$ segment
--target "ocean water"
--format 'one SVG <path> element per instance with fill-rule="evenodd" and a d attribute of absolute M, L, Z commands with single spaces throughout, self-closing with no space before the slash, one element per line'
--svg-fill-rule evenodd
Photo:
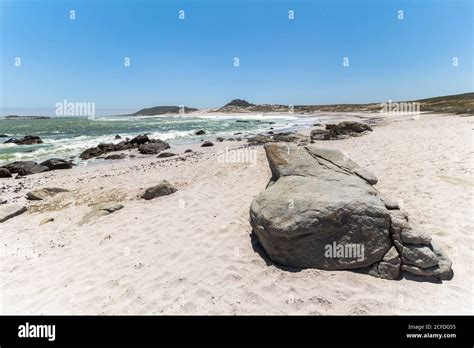
<path fill-rule="evenodd" d="M 9 138 L 0 138 L 0 165 L 17 160 L 34 160 L 38 161 L 53 157 L 67 159 L 76 157 L 84 150 L 102 143 L 116 143 L 121 140 L 114 140 L 116 133 L 125 138 L 147 133 L 149 137 L 156 138 L 166 141 L 173 145 L 197 142 L 203 139 L 214 140 L 217 136 L 232 137 L 235 132 L 241 132 L 245 135 L 268 131 L 270 127 L 274 127 L 274 131 L 281 131 L 290 129 L 296 125 L 303 126 L 313 124 L 316 119 L 294 115 L 227 115 L 223 116 L 207 115 L 168 115 L 164 116 L 116 116 L 89 118 L 85 117 L 54 117 L 50 119 L 36 119 L 38 120 L 0 118 L 0 134 L 7 134 Z M 11 137 L 20 138 L 26 135 L 36 135 L 41 137 L 43 144 L 29 145 L 3 144 Z M 204 128 L 207 134 L 203 136 L 193 135 L 196 131 Z M 237 122 L 244 120 L 249 122 Z"/>

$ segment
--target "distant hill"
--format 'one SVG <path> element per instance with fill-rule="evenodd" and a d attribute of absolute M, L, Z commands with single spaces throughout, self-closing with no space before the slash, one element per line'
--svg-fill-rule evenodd
<path fill-rule="evenodd" d="M 420 102 L 420 112 L 426 112 L 439 113 L 462 114 L 474 115 L 474 92 L 462 94 L 445 96 L 409 101 L 396 101 L 400 103 L 413 102 Z M 222 107 L 217 109 L 209 110 L 202 110 L 202 112 L 235 113 L 249 113 L 288 112 L 291 106 L 278 104 L 254 104 L 242 99 L 234 99 Z M 295 113 L 306 114 L 317 112 L 380 112 L 382 108 L 380 103 L 354 104 L 307 105 L 294 105 L 293 110 Z M 142 109 L 132 114 L 134 116 L 146 116 L 168 114 L 176 114 L 180 112 L 180 106 L 158 106 Z M 187 113 L 198 111 L 196 108 L 184 107 L 184 112 Z"/>
<path fill-rule="evenodd" d="M 419 102 L 421 111 L 428 111 L 438 113 L 468 114 L 474 115 L 474 93 L 466 93 L 464 94 L 452 95 L 418 100 L 415 102 Z"/>
<path fill-rule="evenodd" d="M 238 112 L 236 113 L 243 112 L 287 112 L 289 107 L 284 105 L 268 104 L 264 104 L 258 105 L 250 103 L 248 101 L 240 99 L 235 99 L 230 102 L 222 107 L 214 111 L 217 112 L 227 112 L 231 113 Z"/>
<path fill-rule="evenodd" d="M 142 109 L 132 114 L 134 116 L 148 116 L 166 114 L 176 114 L 180 113 L 181 107 L 177 106 L 154 106 L 156 107 L 146 108 Z M 185 113 L 196 111 L 199 110 L 195 108 L 185 107 L 183 109 Z"/>
<path fill-rule="evenodd" d="M 420 112 L 426 112 L 440 113 L 463 114 L 474 115 L 474 93 L 466 93 L 457 95 L 443 96 L 432 98 L 410 101 L 420 103 Z M 381 103 L 370 103 L 366 104 L 342 104 L 320 105 L 293 105 L 293 111 L 297 113 L 332 112 L 379 112 L 381 109 Z M 234 99 L 229 103 L 214 112 L 232 113 L 271 112 L 288 112 L 291 107 L 287 105 L 271 104 L 253 104 L 241 99 Z M 398 101 L 400 103 L 409 101 Z"/>

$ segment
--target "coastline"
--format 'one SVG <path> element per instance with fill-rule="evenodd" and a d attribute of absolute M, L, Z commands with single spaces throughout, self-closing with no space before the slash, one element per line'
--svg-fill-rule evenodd
<path fill-rule="evenodd" d="M 168 142 L 172 146 L 200 144 L 204 140 L 215 141 L 217 137 L 232 138 L 239 137 L 243 138 L 272 131 L 276 133 L 283 132 L 296 132 L 308 130 L 315 124 L 323 124 L 347 120 L 362 121 L 381 120 L 386 116 L 375 113 L 315 113 L 310 115 L 282 113 L 252 113 L 240 114 L 218 113 L 198 113 L 145 116 L 110 116 L 91 119 L 85 118 L 65 117 L 33 120 L 29 119 L 0 120 L 0 134 L 7 135 L 0 138 L 0 166 L 11 162 L 23 160 L 31 160 L 39 162 L 51 158 L 60 158 L 78 164 L 82 162 L 77 158 L 81 152 L 100 143 L 118 143 L 126 137 L 132 138 L 140 134 L 147 134 L 152 138 L 156 138 Z M 9 139 L 22 137 L 27 135 L 41 136 L 43 143 L 35 145 L 26 145 L 5 144 Z M 203 128 L 207 134 L 197 136 L 194 132 Z M 114 138 L 118 133 L 122 137 L 118 140 Z M 11 121 L 10 128 L 5 122 Z"/>
<path fill-rule="evenodd" d="M 262 146 L 246 147 L 245 141 L 214 142 L 215 147 L 203 148 L 198 144 L 173 146 L 169 151 L 177 153 L 176 157 L 157 159 L 155 155 L 78 166 L 71 169 L 47 172 L 15 179 L 1 177 L 2 199 L 27 205 L 28 212 L 2 223 L 2 241 L 1 286 L 3 314 L 311 314 L 471 314 L 473 293 L 470 277 L 472 270 L 472 229 L 474 225 L 468 202 L 472 202 L 472 150 L 468 147 L 474 120 L 451 115 L 422 115 L 418 118 L 403 117 L 382 121 L 367 135 L 342 140 L 316 141 L 321 147 L 341 150 L 356 162 L 370 170 L 380 179 L 375 188 L 388 196 L 398 197 L 417 222 L 425 226 L 453 258 L 454 279 L 441 284 L 409 280 L 389 281 L 352 272 L 309 269 L 294 272 L 286 270 L 267 259 L 252 234 L 248 219 L 249 201 L 266 187 L 271 174 Z M 124 205 L 123 209 L 84 225 L 77 224 L 91 207 L 102 202 L 117 202 Z M 149 201 L 138 199 L 140 192 L 164 178 L 178 188 L 177 193 Z M 255 151 L 256 163 L 220 163 L 217 156 L 226 148 Z M 70 191 L 45 201 L 26 201 L 26 192 L 41 187 L 63 187 Z M 191 154 L 182 154 L 187 147 L 194 150 Z M 307 135 L 310 127 L 297 130 Z M 48 217 L 55 220 L 39 226 Z"/>

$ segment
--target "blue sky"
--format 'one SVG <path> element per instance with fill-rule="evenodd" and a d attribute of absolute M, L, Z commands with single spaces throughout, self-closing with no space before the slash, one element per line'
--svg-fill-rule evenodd
<path fill-rule="evenodd" d="M 88 1 L 14 0 L 0 0 L 1 109 L 28 108 L 32 109 L 51 108 L 60 101 L 95 102 L 97 109 L 133 110 L 156 105 L 220 106 L 235 98 L 242 98 L 257 103 L 307 104 L 356 103 L 414 99 L 473 91 L 473 0 L 274 0 L 191 0 L 187 1 L 105 0 Z M 288 10 L 294 10 L 295 20 L 288 20 Z M 185 20 L 178 19 L 179 10 L 185 10 Z M 76 20 L 69 19 L 69 10 L 75 10 Z M 21 67 L 15 67 L 15 57 L 21 57 Z M 130 67 L 124 67 L 124 57 L 130 57 Z M 234 57 L 240 57 L 240 67 L 234 67 Z M 349 67 L 343 67 L 343 57 L 349 57 Z M 452 67 L 453 56 L 458 58 L 459 67 Z M 404 20 L 397 19 L 399 9 L 403 11 Z"/>

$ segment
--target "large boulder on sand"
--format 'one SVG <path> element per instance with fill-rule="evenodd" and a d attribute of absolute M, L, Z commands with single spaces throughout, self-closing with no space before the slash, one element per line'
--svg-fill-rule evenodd
<path fill-rule="evenodd" d="M 338 151 L 322 149 L 312 145 L 303 147 L 284 143 L 269 143 L 264 146 L 270 166 L 272 177 L 266 189 L 253 199 L 250 208 L 250 220 L 255 234 L 272 261 L 283 265 L 300 268 L 315 268 L 327 270 L 356 269 L 377 277 L 388 279 L 398 279 L 401 271 L 424 277 L 436 277 L 443 280 L 452 278 L 451 262 L 446 254 L 438 247 L 432 244 L 429 236 L 417 226 L 409 223 L 407 214 L 394 205 L 389 204 L 372 186 L 377 180 L 370 172 L 362 168 Z"/>
<path fill-rule="evenodd" d="M 333 168 L 320 164 L 307 149 L 288 144 L 267 144 L 265 147 L 275 183 L 256 197 L 251 204 L 250 212 L 252 225 L 255 233 L 272 260 L 285 265 L 303 268 L 311 267 L 330 270 L 359 268 L 368 266 L 382 259 L 391 247 L 390 232 L 390 215 L 374 188 L 356 175 L 348 175 L 345 170 L 321 158 L 321 162 L 328 162 Z M 353 246 L 357 246 L 364 251 L 363 257 L 328 257 L 326 251 L 336 245 L 345 250 Z"/>

